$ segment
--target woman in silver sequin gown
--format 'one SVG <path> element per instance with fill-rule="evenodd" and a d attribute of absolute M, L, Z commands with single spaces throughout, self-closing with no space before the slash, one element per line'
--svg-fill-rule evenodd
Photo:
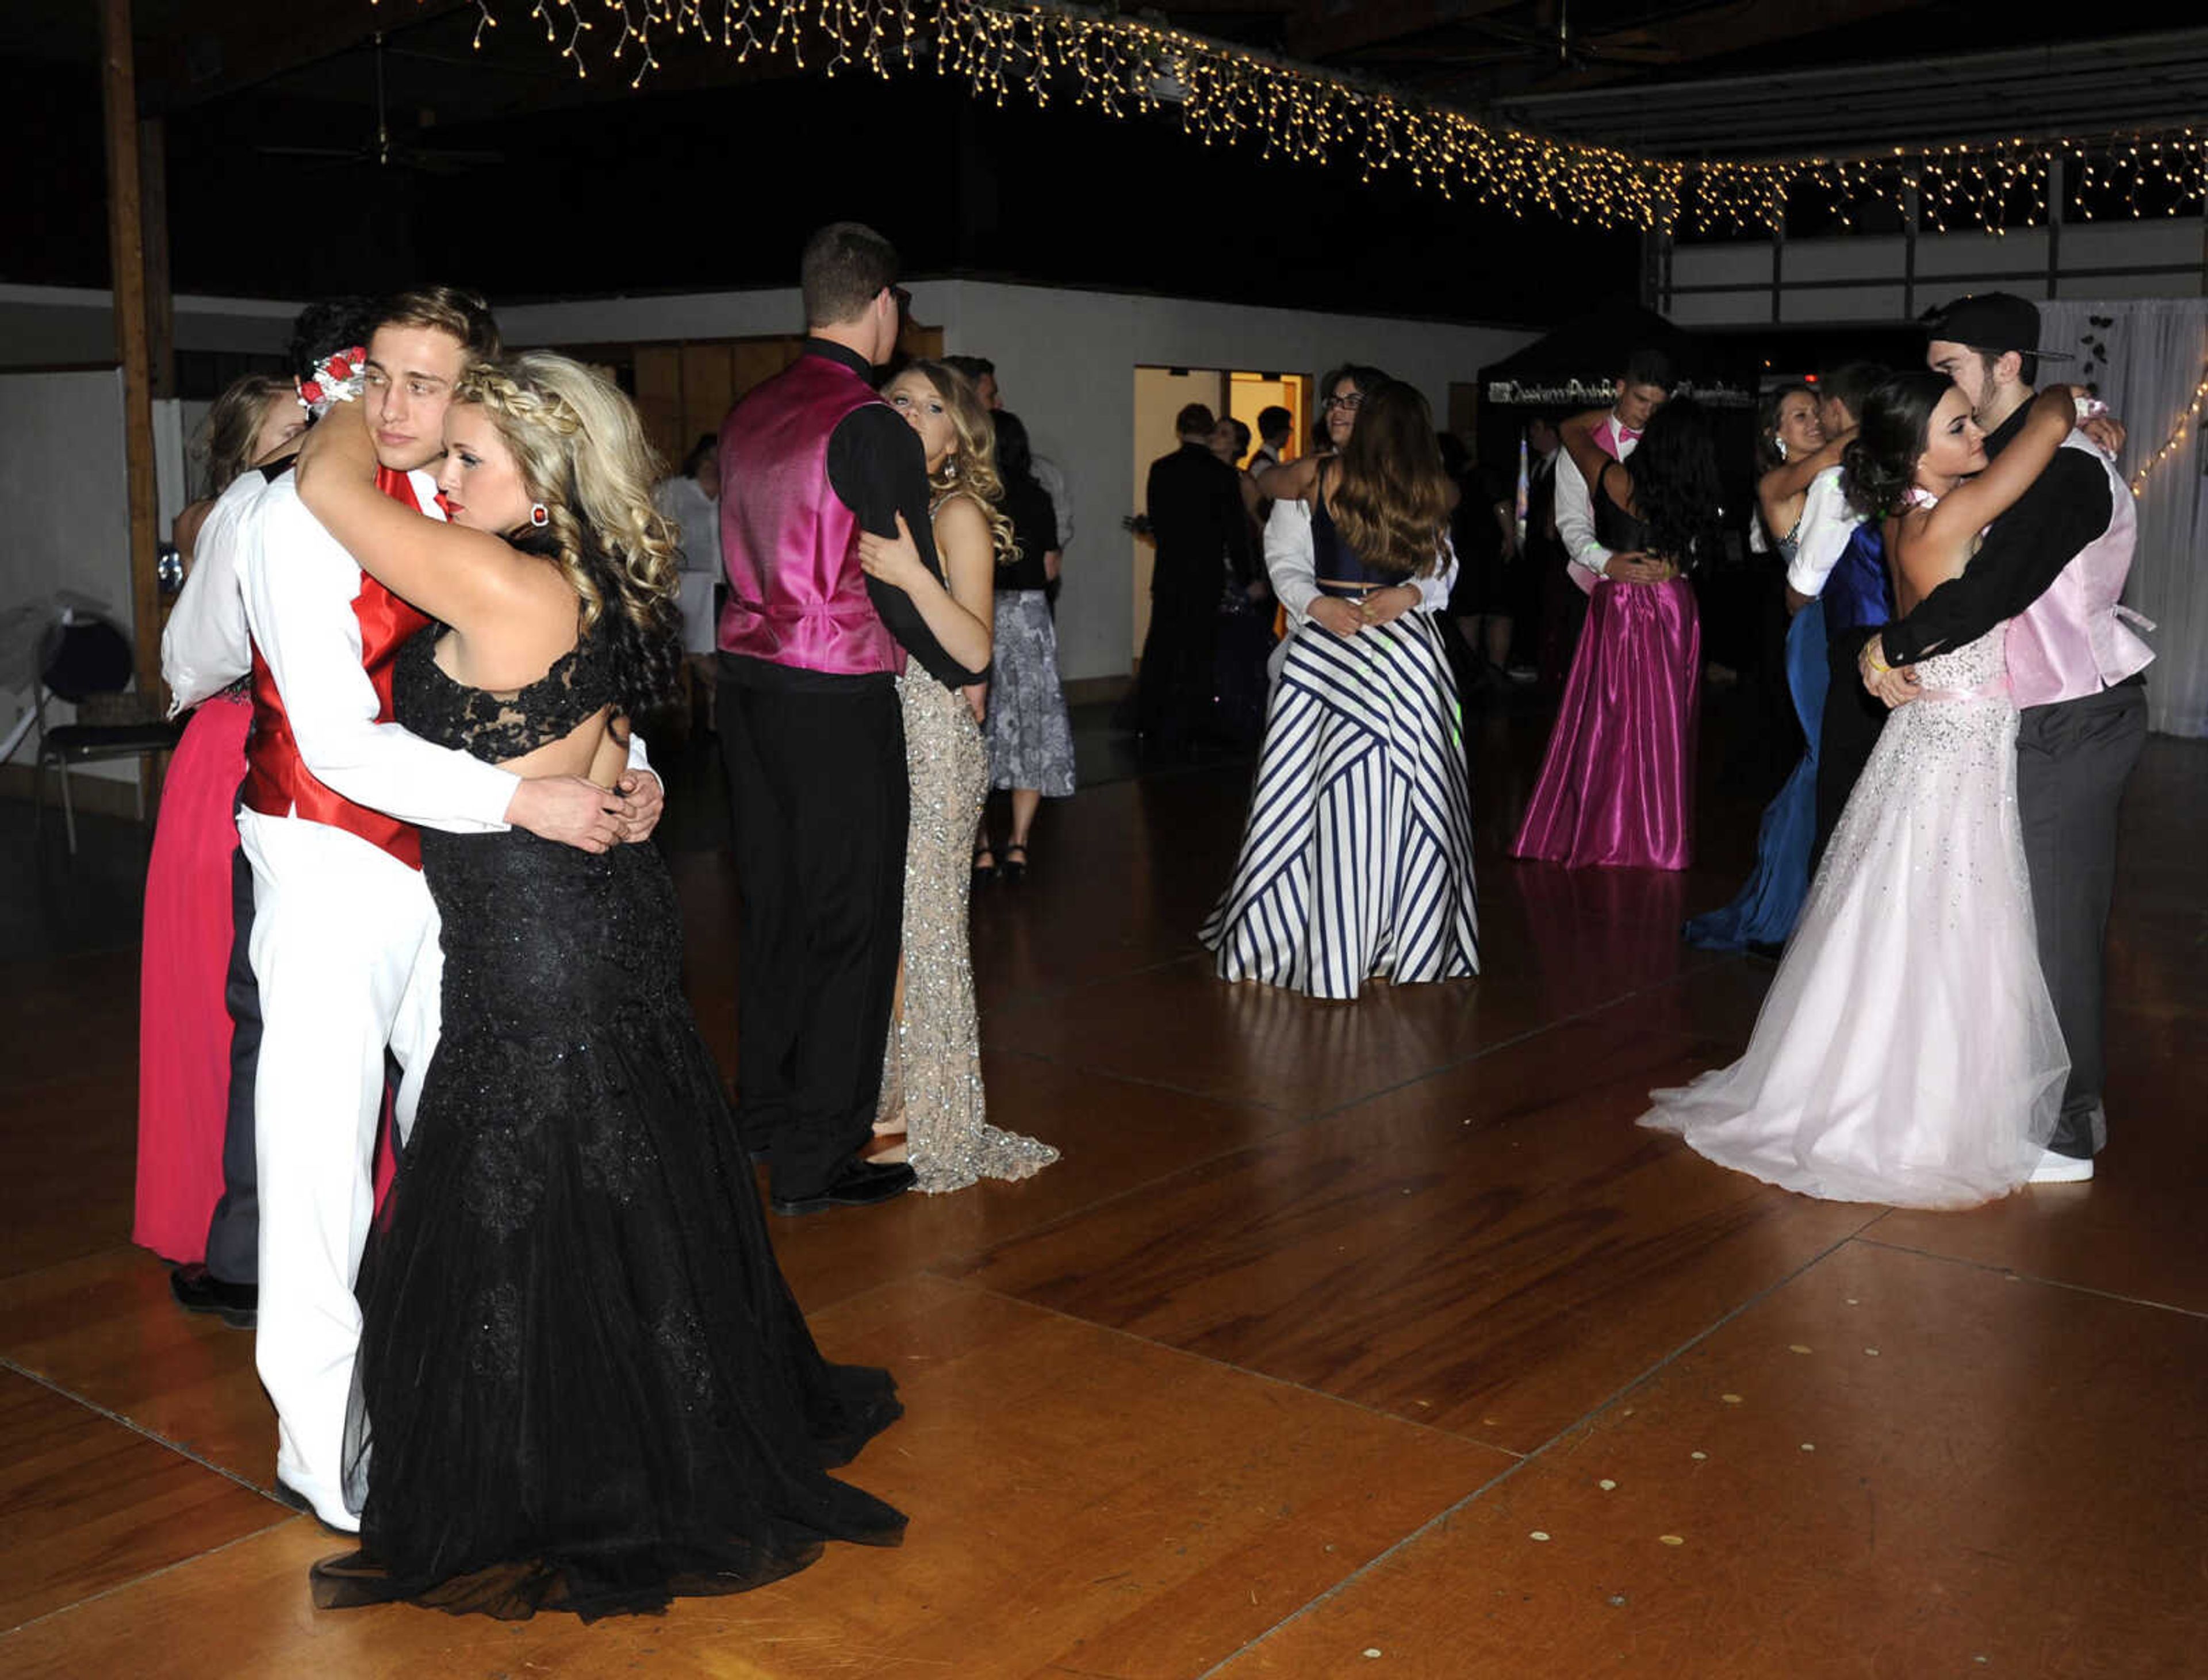
<path fill-rule="evenodd" d="M 1743 1059 L 1680 1089 L 1657 1091 L 1642 1125 L 1676 1132 L 1706 1157 L 1785 1188 L 1829 1199 L 1936 1208 L 1968 1207 L 2016 1189 L 2030 1179 L 2056 1119 L 2069 1062 L 2039 962 L 2016 800 L 2016 711 L 2007 689 L 2004 627 L 1920 663 L 1913 696 L 1892 713 L 1832 838 Z M 2066 392 L 2044 395 L 2024 432 L 1990 469 L 1964 395 L 1935 374 L 1898 375 L 1873 393 L 1848 459 L 1851 497 L 1872 516 L 1883 515 L 1903 609 L 1968 564 L 1979 531 L 2031 484 L 2068 432 L 2073 411 Z"/>
<path fill-rule="evenodd" d="M 981 1178 L 1025 1179 L 1058 1158 L 1053 1147 L 987 1124 L 968 931 L 971 849 L 989 781 L 989 755 L 980 723 L 985 691 L 953 692 L 915 669 L 899 681 L 910 793 L 898 999 L 885 1052 L 877 1134 L 903 1135 L 903 1149 L 923 1192 L 961 1190 Z M 868 572 L 907 590 L 926 614 L 963 613 L 984 629 L 990 624 L 996 559 L 1012 539 L 999 500 L 987 414 L 963 375 L 930 361 L 910 363 L 883 393 L 921 436 L 933 489 L 933 531 L 948 587 L 925 569 L 908 537 L 861 538 L 861 559 Z M 897 1158 L 896 1143 L 875 1158 Z"/>

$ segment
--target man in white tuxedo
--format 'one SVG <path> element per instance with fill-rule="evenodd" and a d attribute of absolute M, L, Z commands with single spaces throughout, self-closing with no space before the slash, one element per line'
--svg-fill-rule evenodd
<path fill-rule="evenodd" d="M 371 1160 L 389 1049 L 405 1072 L 393 1113 L 403 1142 L 435 1042 L 441 965 L 435 913 L 420 873 L 417 823 L 464 833 L 523 826 L 548 839 L 597 850 L 648 835 L 662 796 L 637 745 L 621 788 L 610 792 L 578 777 L 527 779 L 410 735 L 391 719 L 391 676 L 399 650 L 429 620 L 367 576 L 300 503 L 286 466 L 265 469 L 230 523 L 244 615 L 251 633 L 254 727 L 238 825 L 255 882 L 250 951 L 263 1020 L 254 1108 L 260 1203 L 257 1365 L 279 1413 L 278 1491 L 336 1529 L 355 1529 L 361 1487 L 345 1487 L 344 1441 L 360 1318 L 351 1290 L 373 1208 Z M 359 371 L 386 492 L 429 517 L 441 517 L 427 466 L 442 456 L 442 417 L 466 365 L 497 357 L 497 330 L 481 299 L 444 287 L 394 297 L 381 309 Z"/>

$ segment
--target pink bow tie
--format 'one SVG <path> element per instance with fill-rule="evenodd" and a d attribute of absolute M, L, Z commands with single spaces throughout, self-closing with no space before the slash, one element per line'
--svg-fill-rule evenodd
<path fill-rule="evenodd" d="M 1621 441 L 1637 441 L 1641 435 L 1639 431 L 1620 426 L 1616 429 Z"/>

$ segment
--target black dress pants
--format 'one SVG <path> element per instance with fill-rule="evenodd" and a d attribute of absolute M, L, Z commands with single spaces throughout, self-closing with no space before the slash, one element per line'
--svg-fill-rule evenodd
<path fill-rule="evenodd" d="M 2105 1143 L 2103 1020 L 2104 942 L 2115 879 L 2118 811 L 2124 788 L 2140 755 L 2147 729 L 2145 687 L 2133 681 L 2079 699 L 2022 711 L 2019 728 L 2019 804 L 2042 967 L 2072 1061 L 2061 1113 L 2049 1146 L 2058 1154 L 2088 1159 Z"/>
<path fill-rule="evenodd" d="M 1875 627 L 1854 626 L 1829 633 L 1827 645 L 1829 683 L 1819 740 L 1815 833 L 1810 862 L 1812 878 L 1850 796 L 1877 741 L 1888 711 L 1883 702 L 1865 691 L 1857 662 L 1861 648 Z"/>
<path fill-rule="evenodd" d="M 1160 747 L 1182 749 L 1212 733 L 1213 692 L 1218 641 L 1218 597 L 1214 594 L 1185 598 L 1155 593 L 1137 684 L 1137 727 Z"/>
<path fill-rule="evenodd" d="M 258 1286 L 258 1218 L 255 1113 L 255 1077 L 262 1025 L 257 983 L 249 955 L 255 916 L 254 875 L 249 861 L 241 845 L 232 854 L 233 943 L 226 970 L 225 1004 L 232 1023 L 229 1083 L 222 1156 L 224 1191 L 211 1215 L 204 1259 L 209 1274 L 224 1282 Z"/>
<path fill-rule="evenodd" d="M 746 1147 L 769 1152 L 773 1196 L 795 1200 L 819 1195 L 872 1134 L 899 952 L 909 797 L 900 702 L 890 677 L 820 677 L 723 656 L 717 720 L 729 790 L 741 915 L 738 944 L 738 1120 Z"/>

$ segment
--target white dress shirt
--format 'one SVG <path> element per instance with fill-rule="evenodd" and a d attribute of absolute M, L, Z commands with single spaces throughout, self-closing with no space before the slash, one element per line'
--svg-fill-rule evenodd
<path fill-rule="evenodd" d="M 1797 524 L 1796 553 L 1787 569 L 1787 583 L 1798 595 L 1814 598 L 1821 596 L 1833 568 L 1863 517 L 1848 501 L 1842 486 L 1843 468 L 1836 464 L 1820 471 L 1809 485 Z"/>
<path fill-rule="evenodd" d="M 1583 591 L 1591 591 L 1596 580 L 1605 574 L 1613 552 L 1596 539 L 1589 485 L 1568 448 L 1560 447 L 1556 453 L 1555 519 L 1558 535 L 1565 548 L 1573 580 Z M 1596 429 L 1598 437 L 1608 435 L 1618 460 L 1629 458 L 1637 446 L 1638 436 L 1625 436 L 1614 413 L 1605 416 Z"/>
<path fill-rule="evenodd" d="M 238 532 L 269 484 L 259 471 L 248 471 L 227 487 L 204 519 L 195 543 L 192 567 L 172 608 L 161 641 L 161 672 L 172 696 L 168 715 L 172 718 L 250 673 L 250 639 L 238 569 Z"/>
<path fill-rule="evenodd" d="M 1055 516 L 1057 546 L 1062 555 L 1070 545 L 1074 531 L 1071 493 L 1063 473 L 1054 462 L 1040 456 L 1031 457 L 1031 474 L 1051 499 Z"/>
<path fill-rule="evenodd" d="M 363 645 L 354 606 L 365 577 L 358 564 L 299 501 L 294 476 L 287 473 L 268 484 L 240 529 L 237 561 L 253 642 L 268 663 L 305 767 L 344 798 L 405 821 L 459 834 L 499 831 L 520 778 L 461 751 L 436 746 L 393 723 L 377 721 L 382 705 L 363 665 Z M 411 475 L 419 507 L 435 511 L 434 480 L 419 471 Z"/>

